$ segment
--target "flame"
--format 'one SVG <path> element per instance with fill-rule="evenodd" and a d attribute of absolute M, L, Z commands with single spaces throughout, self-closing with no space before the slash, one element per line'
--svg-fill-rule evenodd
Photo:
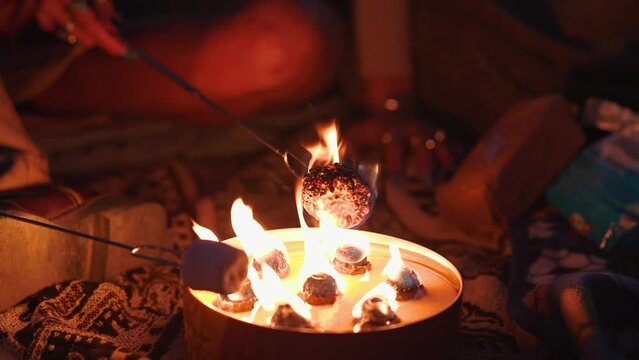
<path fill-rule="evenodd" d="M 253 290 L 262 307 L 267 311 L 274 312 L 279 305 L 289 304 L 294 310 L 297 313 L 308 320 L 311 318 L 311 306 L 305 303 L 302 299 L 290 292 L 286 286 L 271 267 L 264 263 L 262 270 L 262 277 L 260 277 L 255 269 L 250 267 L 247 275 L 253 286 Z"/>
<path fill-rule="evenodd" d="M 400 281 L 402 276 L 402 270 L 410 268 L 403 262 L 401 257 L 400 250 L 396 244 L 389 244 L 390 258 L 387 264 L 383 270 L 382 275 L 386 276 L 387 279 L 393 281 Z M 421 284 L 421 281 L 418 274 L 415 274 L 420 282 Z"/>
<path fill-rule="evenodd" d="M 259 261 L 269 254 L 275 249 L 281 251 L 288 261 L 288 255 L 285 246 L 282 241 L 271 235 L 265 232 L 264 228 L 253 218 L 253 212 L 251 208 L 245 204 L 241 198 L 237 198 L 234 202 L 231 209 L 231 218 L 232 226 L 237 237 L 247 255 Z"/>
<path fill-rule="evenodd" d="M 336 281 L 337 287 L 341 293 L 345 293 L 347 286 L 346 279 L 338 272 L 335 269 L 325 255 L 326 253 L 322 248 L 322 243 L 316 238 L 305 236 L 304 240 L 305 246 L 305 250 L 304 261 L 300 270 L 299 279 L 302 283 L 309 277 L 315 274 L 322 273 L 328 274 Z"/>
<path fill-rule="evenodd" d="M 359 279 L 357 280 L 360 282 L 366 282 L 370 281 L 370 275 L 368 271 L 367 270 L 363 276 Z"/>
<path fill-rule="evenodd" d="M 330 237 L 324 236 L 319 236 L 315 233 L 308 231 L 309 228 L 304 219 L 302 201 L 302 179 L 298 179 L 295 186 L 295 191 L 296 205 L 298 216 L 302 230 L 305 247 L 304 256 L 304 261 L 301 268 L 298 280 L 300 287 L 307 278 L 318 273 L 325 273 L 331 276 L 335 281 L 340 292 L 344 293 L 347 286 L 346 279 L 331 265 L 329 254 L 331 254 L 330 249 L 327 245 L 325 239 L 330 239 Z"/>
<path fill-rule="evenodd" d="M 387 264 L 381 273 L 389 279 L 394 281 L 398 281 L 401 276 L 401 272 L 404 265 L 403 261 L 402 261 L 398 246 L 394 244 L 390 244 L 389 247 L 390 254 L 390 258 Z"/>
<path fill-rule="evenodd" d="M 386 302 L 393 311 L 397 310 L 399 305 L 396 299 L 396 291 L 389 283 L 383 282 L 374 287 L 363 296 L 354 306 L 352 311 L 352 315 L 355 319 L 362 317 L 362 307 L 365 301 L 372 298 L 377 297 L 381 298 Z"/>
<path fill-rule="evenodd" d="M 294 190 L 295 196 L 295 201 L 298 218 L 300 225 L 301 229 L 308 229 L 308 225 L 305 220 L 303 215 L 304 211 L 303 204 L 303 179 L 298 178 L 296 182 Z"/>
<path fill-rule="evenodd" d="M 334 119 L 332 122 L 326 125 L 321 125 L 317 127 L 317 132 L 320 138 L 320 142 L 315 144 L 305 146 L 306 150 L 310 152 L 311 158 L 308 169 L 318 164 L 326 165 L 340 162 L 340 158 L 345 152 L 346 148 L 340 139 L 337 124 Z"/>
<path fill-rule="evenodd" d="M 303 283 L 305 279 L 314 274 L 323 272 L 334 278 L 337 284 L 338 289 L 344 294 L 347 284 L 342 274 L 336 271 L 331 262 L 335 255 L 336 250 L 341 246 L 346 245 L 350 245 L 361 249 L 366 257 L 370 251 L 370 244 L 367 238 L 356 237 L 352 234 L 347 234 L 345 229 L 339 227 L 336 218 L 327 212 L 323 211 L 318 212 L 318 216 L 321 220 L 319 226 L 320 230 L 319 234 L 313 232 L 307 231 L 308 227 L 303 214 L 304 210 L 302 201 L 303 183 L 303 179 L 298 179 L 295 186 L 295 193 L 296 207 L 300 226 L 303 230 L 303 234 L 305 245 L 305 256 L 298 280 L 298 282 Z M 368 281 L 369 276 L 368 272 L 359 280 L 364 282 Z"/>
<path fill-rule="evenodd" d="M 219 241 L 218 238 L 212 230 L 203 226 L 200 225 L 193 220 L 192 221 L 192 229 L 201 240 Z"/>
<path fill-rule="evenodd" d="M 232 301 L 240 301 L 244 299 L 244 297 L 241 293 L 237 292 L 236 293 L 228 294 L 227 297 Z"/>

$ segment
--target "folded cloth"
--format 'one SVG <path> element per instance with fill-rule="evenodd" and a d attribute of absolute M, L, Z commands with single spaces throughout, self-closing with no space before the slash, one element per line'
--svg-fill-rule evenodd
<path fill-rule="evenodd" d="M 509 313 L 518 324 L 544 341 L 559 358 L 603 359 L 639 358 L 639 307 L 639 282 L 636 278 L 611 271 L 612 266 L 591 242 L 580 237 L 557 212 L 550 208 L 536 213 L 517 227 L 513 237 L 513 270 L 509 292 Z"/>
<path fill-rule="evenodd" d="M 182 352 L 172 348 L 181 346 L 182 312 L 182 296 L 178 268 L 165 266 L 156 266 L 135 269 L 127 272 L 113 282 L 68 281 L 48 287 L 22 301 L 15 306 L 0 314 L 0 348 L 20 358 L 74 358 L 95 359 L 99 358 L 124 359 L 160 358 L 168 354 Z"/>

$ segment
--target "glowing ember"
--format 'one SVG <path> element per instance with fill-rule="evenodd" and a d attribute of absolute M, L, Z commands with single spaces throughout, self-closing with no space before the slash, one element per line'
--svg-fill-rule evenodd
<path fill-rule="evenodd" d="M 282 278 L 288 276 L 290 272 L 290 268 L 286 249 L 283 243 L 278 239 L 266 233 L 264 229 L 253 217 L 252 209 L 243 202 L 241 198 L 237 198 L 233 204 L 231 210 L 231 218 L 232 226 L 247 255 L 253 258 L 256 269 L 261 272 L 263 266 L 267 264 L 275 270 L 278 276 Z"/>
<path fill-rule="evenodd" d="M 198 237 L 202 240 L 219 241 L 218 238 L 213 231 L 208 228 L 202 226 L 197 223 L 193 220 L 192 221 L 192 229 Z"/>
<path fill-rule="evenodd" d="M 312 216 L 320 221 L 327 221 L 321 217 L 321 213 L 327 213 L 337 220 L 338 227 L 350 228 L 361 224 L 369 215 L 374 197 L 373 191 L 369 183 L 360 174 L 357 170 L 340 163 L 340 154 L 346 149 L 339 143 L 336 123 L 332 124 L 325 128 L 318 128 L 318 132 L 322 140 L 320 144 L 307 147 L 312 156 L 309 166 L 309 170 L 303 180 L 303 201 L 304 209 Z"/>
<path fill-rule="evenodd" d="M 387 283 L 380 283 L 363 296 L 353 307 L 352 314 L 355 320 L 355 324 L 353 328 L 353 332 L 359 332 L 370 328 L 389 325 L 401 322 L 394 312 L 398 310 L 398 304 L 395 299 L 396 293 L 394 289 Z"/>
<path fill-rule="evenodd" d="M 412 300 L 421 297 L 424 293 L 424 289 L 416 273 L 403 263 L 398 246 L 392 243 L 389 247 L 391 256 L 389 261 L 382 273 L 387 277 L 387 281 L 397 292 L 397 299 L 401 301 Z"/>

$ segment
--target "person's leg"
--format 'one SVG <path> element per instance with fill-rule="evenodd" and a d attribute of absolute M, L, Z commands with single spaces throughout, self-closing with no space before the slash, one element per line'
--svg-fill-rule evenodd
<path fill-rule="evenodd" d="M 50 182 L 48 163 L 46 157 L 34 144 L 29 137 L 5 90 L 4 83 L 0 77 L 0 191 L 10 190 L 25 187 L 44 184 Z"/>
<path fill-rule="evenodd" d="M 312 1 L 256 0 L 234 17 L 215 24 L 204 26 L 183 23 L 147 31 L 131 37 L 131 41 L 201 89 L 207 95 L 238 115 L 248 114 L 263 107 L 294 104 L 306 100 L 325 88 L 332 80 L 339 62 L 341 47 L 341 35 L 339 27 L 329 10 Z M 200 102 L 145 63 L 109 57 L 99 50 L 93 50 L 77 61 L 55 85 L 35 100 L 36 105 L 44 109 L 68 111 L 105 111 L 122 113 L 180 115 L 186 118 L 203 119 L 220 118 Z"/>

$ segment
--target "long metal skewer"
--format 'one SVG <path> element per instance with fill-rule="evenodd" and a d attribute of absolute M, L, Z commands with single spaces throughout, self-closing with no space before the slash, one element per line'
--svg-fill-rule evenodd
<path fill-rule="evenodd" d="M 129 52 L 124 56 L 127 58 L 139 59 L 150 65 L 162 74 L 169 78 L 175 83 L 202 101 L 208 106 L 222 115 L 229 121 L 250 135 L 273 152 L 282 157 L 287 161 L 292 158 L 305 168 L 309 165 L 303 162 L 300 158 L 287 151 L 282 151 L 247 126 L 242 121 L 205 95 L 198 89 L 184 79 L 151 56 L 142 50 L 128 42 L 126 42 Z"/>
<path fill-rule="evenodd" d="M 129 251 L 132 256 L 143 259 L 153 261 L 159 264 L 176 266 L 180 266 L 180 263 L 170 260 L 158 257 L 147 255 L 140 252 L 146 249 L 155 250 L 171 254 L 175 256 L 179 256 L 179 253 L 173 250 L 153 245 L 147 245 L 133 246 L 115 241 L 105 238 L 85 233 L 59 226 L 47 223 L 46 223 L 1 211 L 0 212 L 0 216 L 9 218 L 26 223 L 73 235 L 109 245 L 125 249 Z"/>

